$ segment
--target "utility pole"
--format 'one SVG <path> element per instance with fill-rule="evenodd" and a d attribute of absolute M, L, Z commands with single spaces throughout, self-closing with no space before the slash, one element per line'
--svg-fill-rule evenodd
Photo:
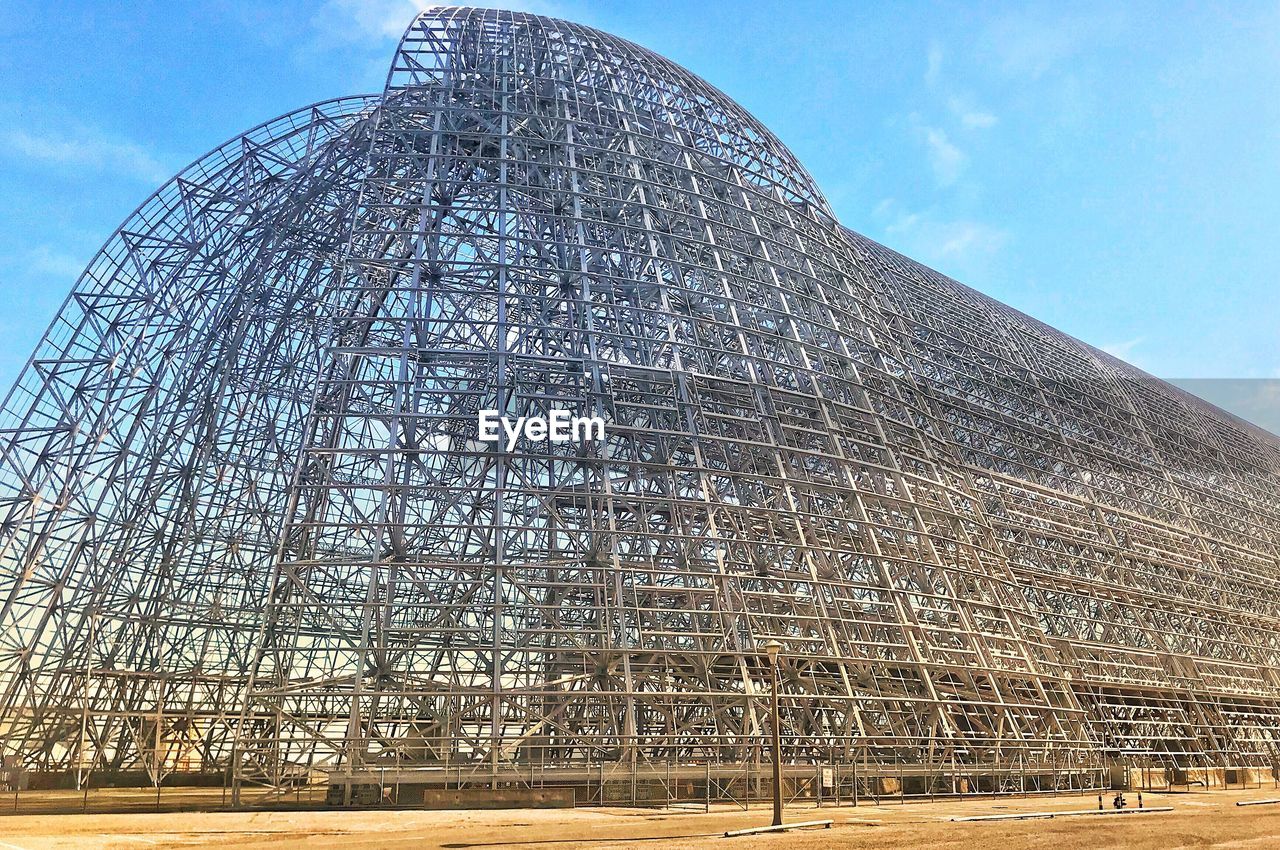
<path fill-rule="evenodd" d="M 85 651 L 85 660 L 80 729 L 77 757 L 77 790 L 83 790 L 87 777 L 84 765 L 84 756 L 87 749 L 89 704 L 90 698 L 90 687 L 95 639 L 96 612 L 90 611 L 88 615 L 88 639 Z"/>
<path fill-rule="evenodd" d="M 779 690 L 778 671 L 778 657 L 784 645 L 776 639 L 772 639 L 763 645 L 769 661 L 771 688 L 771 721 L 773 780 L 773 826 L 781 826 L 783 822 L 782 817 L 782 760 L 780 734 Z"/>

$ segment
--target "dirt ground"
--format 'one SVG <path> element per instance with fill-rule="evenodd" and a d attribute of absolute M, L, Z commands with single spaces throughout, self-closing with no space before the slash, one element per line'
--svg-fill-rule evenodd
<path fill-rule="evenodd" d="M 980 815 L 1097 809 L 1096 796 L 981 799 L 927 803 L 787 808 L 787 821 L 831 818 L 835 827 L 725 839 L 722 832 L 769 823 L 768 807 L 754 807 L 748 811 L 726 807 L 648 810 L 618 808 L 563 810 L 445 811 L 393 810 L 184 812 L 117 814 L 12 814 L 0 816 L 0 850 L 40 850 L 58 848 L 232 847 L 237 848 L 450 848 L 655 848 L 846 848 L 1054 848 L 1280 848 L 1280 804 L 1236 807 L 1237 800 L 1280 798 L 1280 791 L 1268 789 L 1143 795 L 1146 807 L 1172 806 L 1173 812 L 1114 815 L 1059 816 L 1052 819 L 956 822 L 951 818 Z M 146 793 L 120 797 L 121 805 L 141 805 Z M 47 804 L 72 802 L 73 791 L 60 800 L 46 799 Z"/>

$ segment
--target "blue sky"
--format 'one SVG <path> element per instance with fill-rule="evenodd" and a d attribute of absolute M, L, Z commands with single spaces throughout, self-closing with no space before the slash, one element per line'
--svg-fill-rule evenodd
<path fill-rule="evenodd" d="M 638 42 L 681 63 L 727 92 L 764 121 L 807 164 L 845 224 L 1155 374 L 1170 378 L 1280 378 L 1280 7 L 1280 3 L 1150 4 L 770 3 L 541 1 L 493 4 L 575 19 Z M 123 218 L 160 182 L 206 150 L 259 122 L 319 99 L 380 89 L 394 43 L 416 8 L 412 0 L 365 0 L 58 3 L 8 0 L 0 4 L 0 335 L 0 384 L 9 385 L 86 261 Z"/>

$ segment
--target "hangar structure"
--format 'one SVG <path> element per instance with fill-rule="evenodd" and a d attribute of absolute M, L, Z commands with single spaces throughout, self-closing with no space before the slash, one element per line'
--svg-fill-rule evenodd
<path fill-rule="evenodd" d="M 392 770 L 403 783 L 485 787 L 533 782 L 588 785 L 688 775 L 726 782 L 767 758 L 768 674 L 760 643 L 782 641 L 781 730 L 786 771 L 798 778 L 825 764 L 943 789 L 1090 784 L 1117 764 L 1201 773 L 1211 786 L 1239 770 L 1270 778 L 1280 755 L 1280 439 L 843 227 L 806 171 L 768 130 L 721 92 L 655 53 L 585 26 L 509 11 L 435 7 L 415 19 L 397 48 L 383 93 L 321 102 L 254 128 L 186 167 L 130 216 L 82 274 L 0 411 L 0 742 L 7 764 L 44 776 L 213 775 L 273 786 Z M 505 445 L 477 441 L 478 410 L 545 416 L 557 408 L 606 420 L 604 440 Z"/>

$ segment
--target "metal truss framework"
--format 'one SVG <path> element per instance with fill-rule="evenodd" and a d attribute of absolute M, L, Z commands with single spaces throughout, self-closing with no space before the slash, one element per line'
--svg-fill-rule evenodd
<path fill-rule="evenodd" d="M 638 46 L 571 23 L 512 12 L 439 8 L 419 15 L 399 45 L 383 95 L 330 100 L 262 125 L 189 166 L 132 215 L 87 269 L 4 404 L 0 425 L 0 715 L 4 753 L 37 770 L 223 771 L 280 785 L 309 772 L 387 765 L 492 779 L 540 769 L 739 762 L 758 757 L 767 715 L 760 641 L 785 642 L 782 700 L 786 760 L 977 766 L 1010 760 L 1090 769 L 1127 758 L 1190 766 L 1272 766 L 1280 753 L 1280 440 L 841 227 L 809 175 L 765 128 L 706 82 Z M 554 406 L 607 419 L 606 441 L 560 445 L 521 442 L 512 452 L 476 440 L 477 409 L 544 415 Z"/>

